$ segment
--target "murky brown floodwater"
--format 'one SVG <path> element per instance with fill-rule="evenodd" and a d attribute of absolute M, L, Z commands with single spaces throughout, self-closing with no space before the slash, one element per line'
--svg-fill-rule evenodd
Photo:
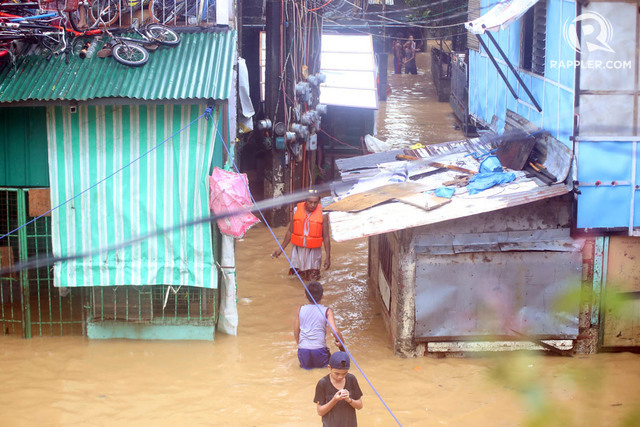
<path fill-rule="evenodd" d="M 191 425 L 288 426 L 321 425 L 312 400 L 316 381 L 324 374 L 324 370 L 305 371 L 297 367 L 296 348 L 291 332 L 297 306 L 305 301 L 300 283 L 286 275 L 286 260 L 268 257 L 275 243 L 265 227 L 254 228 L 237 246 L 240 327 L 237 338 L 217 333 L 215 343 L 191 342 L 90 341 L 82 338 L 0 338 L 0 425 Z M 404 359 L 393 355 L 377 305 L 370 298 L 366 287 L 367 247 L 365 240 L 334 244 L 332 269 L 323 277 L 327 304 L 334 308 L 338 324 L 355 359 L 403 425 L 498 426 L 522 425 L 537 411 L 531 403 L 548 404 L 561 415 L 573 420 L 562 425 L 600 426 L 617 424 L 640 403 L 640 356 L 627 353 L 574 358 L 545 357 L 457 359 Z M 352 368 L 364 391 L 364 409 L 357 413 L 361 426 L 394 426 L 394 421 L 356 368 Z M 492 375 L 496 366 L 508 367 L 503 374 Z M 282 227 L 275 232 L 280 239 L 285 232 Z"/>
<path fill-rule="evenodd" d="M 404 74 L 393 74 L 393 57 L 389 54 L 388 74 L 388 82 L 392 92 L 386 102 L 380 102 L 378 116 L 378 138 L 399 145 L 412 145 L 416 143 L 431 144 L 455 140 L 464 139 L 461 131 L 456 129 L 457 124 L 448 102 L 438 102 L 436 89 L 431 76 L 431 58 L 429 45 L 428 52 L 419 52 L 416 57 L 418 71 L 418 75 Z"/>
<path fill-rule="evenodd" d="M 237 338 L 218 333 L 214 343 L 192 342 L 92 341 L 81 338 L 37 338 L 29 340 L 8 337 L 0 338 L 0 425 L 112 425 L 321 426 L 312 400 L 317 380 L 325 374 L 325 370 L 305 371 L 298 367 L 292 328 L 297 307 L 306 301 L 299 281 L 287 276 L 286 260 L 269 258 L 276 243 L 263 225 L 252 230 L 237 246 L 240 327 Z M 377 303 L 370 297 L 366 286 L 367 240 L 332 244 L 332 269 L 324 275 L 325 303 L 335 309 L 337 325 L 343 331 L 347 345 L 364 372 L 404 426 L 448 425 L 453 426 L 521 426 L 539 416 L 549 416 L 540 425 L 618 426 L 640 403 L 640 356 L 627 353 L 568 358 L 532 356 L 504 356 L 487 358 L 403 359 L 393 354 Z M 389 76 L 394 93 L 386 104 L 386 121 L 380 124 L 380 132 L 434 143 L 459 138 L 448 105 L 421 98 L 436 96 L 431 83 L 423 89 L 426 54 L 418 56 L 419 76 Z M 357 415 L 361 426 L 392 426 L 396 423 L 354 365 L 353 369 L 364 393 L 364 407 Z M 284 228 L 275 231 L 282 239 Z"/>

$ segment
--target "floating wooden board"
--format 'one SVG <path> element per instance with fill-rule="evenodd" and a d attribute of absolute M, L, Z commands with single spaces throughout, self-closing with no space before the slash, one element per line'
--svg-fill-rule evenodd
<path fill-rule="evenodd" d="M 425 191 L 429 188 L 419 183 L 411 182 L 398 183 L 390 184 L 375 188 L 365 192 L 348 196 L 323 208 L 324 211 L 358 212 L 385 202 L 393 199 L 397 199 Z"/>
<path fill-rule="evenodd" d="M 451 202 L 451 199 L 436 196 L 432 194 L 428 193 L 419 193 L 411 195 L 398 198 L 396 199 L 399 201 L 424 210 L 430 211 Z"/>

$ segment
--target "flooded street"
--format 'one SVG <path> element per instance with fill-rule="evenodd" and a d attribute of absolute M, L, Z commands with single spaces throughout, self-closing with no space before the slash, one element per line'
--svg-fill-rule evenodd
<path fill-rule="evenodd" d="M 25 339 L 0 337 L 0 422 L 1 426 L 64 425 L 109 425 L 320 426 L 321 420 L 312 401 L 317 380 L 326 374 L 325 370 L 305 371 L 299 368 L 292 331 L 297 308 L 306 301 L 299 279 L 287 276 L 288 266 L 284 258 L 270 259 L 276 243 L 266 227 L 260 223 L 236 244 L 239 318 L 238 337 L 216 333 L 215 342 L 163 342 L 122 340 L 92 341 L 79 337 Z M 501 355 L 472 358 L 401 358 L 394 355 L 377 303 L 367 289 L 367 240 L 332 243 L 332 266 L 321 279 L 326 291 L 322 303 L 332 307 L 348 348 L 368 379 L 403 426 L 516 426 L 523 425 L 594 426 L 619 426 L 635 412 L 635 420 L 625 425 L 638 425 L 640 405 L 640 355 L 625 353 L 584 356 L 570 358 L 533 355 Z M 436 103 L 434 86 L 423 86 L 427 55 L 418 56 L 419 76 L 389 75 L 393 93 L 386 105 L 386 119 L 379 121 L 380 138 L 406 138 L 416 142 L 439 142 L 461 138 L 447 103 Z M 360 426 L 394 426 L 396 422 L 353 362 L 351 371 L 357 378 L 364 395 L 364 408 L 357 413 Z M 275 229 L 276 237 L 282 240 L 286 229 Z M 420 99 L 426 94 L 434 101 Z"/>
<path fill-rule="evenodd" d="M 388 82 L 391 92 L 386 102 L 380 102 L 378 114 L 378 138 L 395 144 L 412 145 L 416 143 L 431 144 L 463 139 L 463 134 L 457 127 L 455 117 L 448 102 L 438 102 L 436 90 L 431 75 L 430 53 L 417 53 L 416 59 L 418 70 L 418 75 L 406 74 L 393 74 L 393 56 L 389 55 L 388 76 Z"/>
<path fill-rule="evenodd" d="M 197 425 L 282 426 L 321 425 L 312 400 L 317 380 L 326 373 L 322 370 L 305 371 L 297 367 L 296 347 L 291 333 L 296 308 L 305 301 L 300 283 L 286 275 L 287 265 L 284 259 L 273 260 L 268 256 L 275 244 L 265 226 L 254 228 L 237 246 L 240 327 L 237 338 L 218 333 L 214 343 L 196 342 L 91 341 L 81 338 L 36 338 L 29 340 L 5 337 L 0 340 L 0 425 Z M 551 416 L 564 420 L 560 425 L 618 425 L 640 403 L 640 356 L 627 353 L 570 358 L 525 356 L 488 358 L 404 359 L 393 355 L 376 303 L 370 299 L 366 284 L 367 248 L 365 240 L 333 245 L 332 269 L 321 279 L 326 288 L 324 302 L 335 310 L 337 326 L 343 331 L 346 343 L 360 367 L 403 425 L 498 426 L 522 425 L 544 409 Z M 361 426 L 390 426 L 396 423 L 353 363 L 352 368 L 364 393 L 364 408 L 357 414 Z M 285 229 L 279 228 L 275 234 L 281 238 Z"/>

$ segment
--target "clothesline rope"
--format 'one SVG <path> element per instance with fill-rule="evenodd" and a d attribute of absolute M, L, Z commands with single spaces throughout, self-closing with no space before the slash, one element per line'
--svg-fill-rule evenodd
<path fill-rule="evenodd" d="M 346 352 L 353 361 L 357 368 L 376 395 L 381 402 L 399 426 L 403 426 L 400 422 L 379 393 L 358 363 L 346 345 L 339 336 L 337 332 L 329 322 L 326 316 L 313 296 L 312 296 L 303 280 L 289 258 L 262 212 L 258 207 L 258 211 L 273 238 L 282 252 L 300 282 L 303 286 L 307 294 L 311 299 L 338 341 L 341 343 Z M 214 127 L 230 159 L 232 158 L 228 147 L 222 136 L 219 132 L 216 126 Z M 243 179 L 243 182 L 255 206 L 256 202 L 248 186 Z M 241 173 L 234 160 L 231 160 L 237 173 Z"/>

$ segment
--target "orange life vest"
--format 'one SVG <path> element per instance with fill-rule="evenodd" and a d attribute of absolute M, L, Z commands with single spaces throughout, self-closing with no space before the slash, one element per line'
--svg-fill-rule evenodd
<path fill-rule="evenodd" d="M 305 209 L 305 202 L 297 203 L 297 208 L 293 217 L 293 225 L 291 239 L 291 243 L 299 247 L 314 248 L 321 248 L 323 240 L 322 238 L 323 228 L 323 215 L 320 203 L 312 213 L 308 214 Z"/>

